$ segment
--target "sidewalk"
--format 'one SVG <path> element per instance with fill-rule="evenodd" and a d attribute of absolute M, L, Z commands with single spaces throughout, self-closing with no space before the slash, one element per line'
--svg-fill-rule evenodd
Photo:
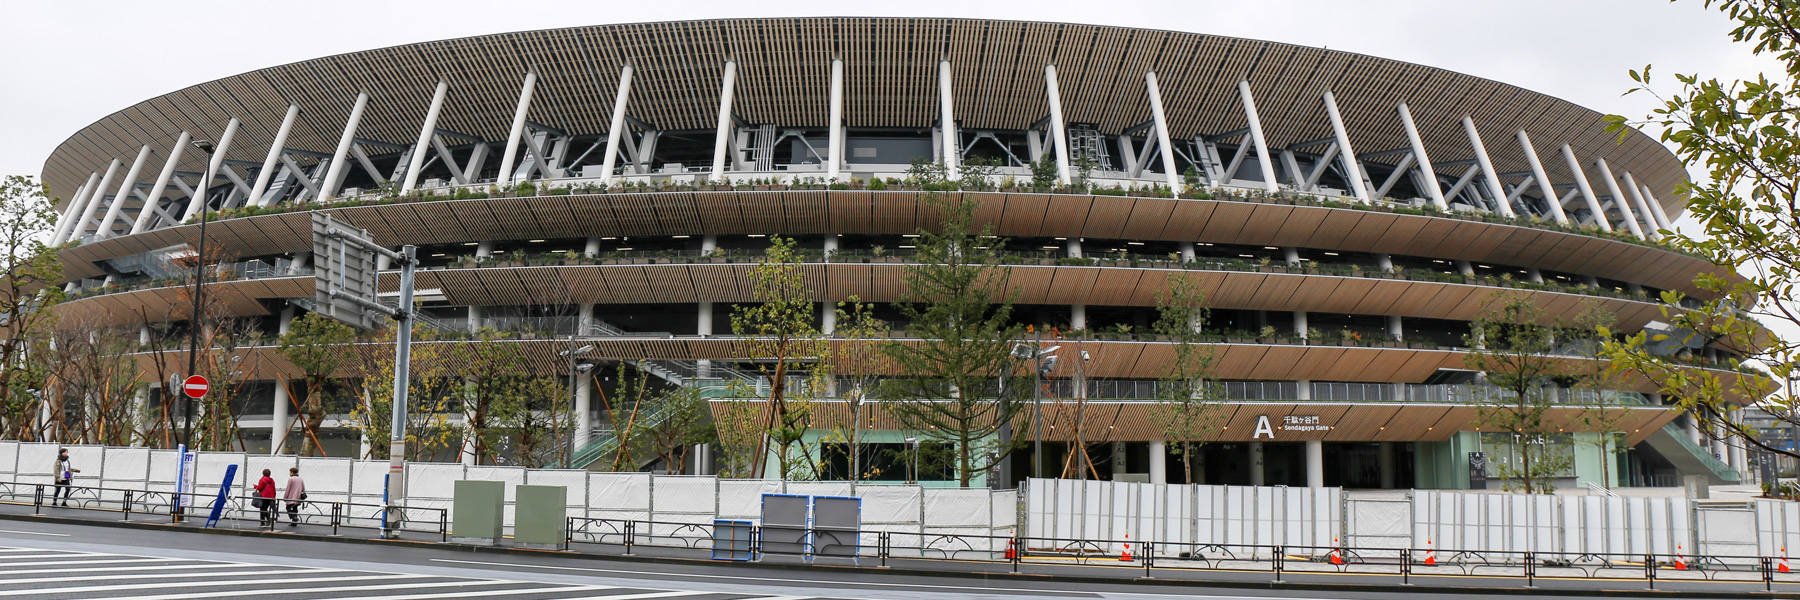
<path fill-rule="evenodd" d="M 1779 578 L 1770 593 L 1760 580 L 1713 580 L 1708 576 L 1746 577 L 1746 573 L 1713 574 L 1699 571 L 1662 571 L 1651 590 L 1642 576 L 1642 566 L 1622 565 L 1612 573 L 1589 574 L 1550 567 L 1539 569 L 1531 581 L 1500 569 L 1468 564 L 1413 567 L 1409 575 L 1399 575 L 1397 565 L 1366 564 L 1338 565 L 1290 556 L 1279 576 L 1265 562 L 1156 558 L 1149 569 L 1143 559 L 1123 563 L 1115 557 L 1023 557 L 1016 566 L 1009 561 L 924 557 L 814 557 L 764 555 L 754 562 L 734 564 L 745 569 L 805 570 L 844 573 L 847 578 L 883 574 L 995 580 L 1016 579 L 1043 581 L 1045 577 L 1075 583 L 1251 589 L 1310 589 L 1345 592 L 1403 591 L 1407 593 L 1605 595 L 1637 595 L 1750 598 L 1800 595 L 1800 574 Z M 490 553 L 663 564 L 678 568 L 682 565 L 733 566 L 731 562 L 710 560 L 707 548 L 575 542 L 569 551 L 539 550 L 444 543 L 437 531 L 404 531 L 399 540 L 384 540 L 374 527 L 339 527 L 335 533 L 330 525 L 306 524 L 290 527 L 285 520 L 272 531 L 261 529 L 253 513 L 249 520 L 223 519 L 215 528 L 204 528 L 204 515 L 175 522 L 166 514 L 134 513 L 129 515 L 114 509 L 87 509 L 0 502 L 0 519 L 163 530 L 188 535 L 235 535 L 287 539 L 444 548 Z"/>

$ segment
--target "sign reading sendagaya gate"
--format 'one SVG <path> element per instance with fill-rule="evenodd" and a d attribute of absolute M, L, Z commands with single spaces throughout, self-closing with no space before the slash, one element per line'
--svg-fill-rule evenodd
<path fill-rule="evenodd" d="M 1328 432 L 1334 427 L 1322 423 L 1319 415 L 1282 415 L 1280 431 L 1297 433 Z M 1257 419 L 1255 430 L 1252 435 L 1252 439 L 1276 439 L 1275 431 L 1269 415 L 1259 415 Z"/>

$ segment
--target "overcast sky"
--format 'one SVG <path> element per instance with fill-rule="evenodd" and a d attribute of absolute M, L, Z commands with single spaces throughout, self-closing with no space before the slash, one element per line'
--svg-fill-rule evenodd
<path fill-rule="evenodd" d="M 1697 72 L 1713 76 L 1744 77 L 1768 66 L 1725 38 L 1732 22 L 1694 0 L 1672 4 L 1653 0 L 1433 0 L 1264 0 L 1148 2 L 1119 1 L 911 0 L 904 2 L 835 4 L 778 0 L 617 2 L 440 0 L 405 2 L 314 0 L 307 2 L 0 1 L 7 16 L 0 39 L 0 80 L 8 83 L 0 101 L 0 174 L 39 175 L 47 155 L 74 131 L 133 103 L 194 84 L 251 70 L 333 54 L 429 40 L 513 31 L 610 23 L 758 16 L 938 16 L 1080 22 L 1239 36 L 1326 47 L 1425 64 L 1506 82 L 1573 101 L 1601 112 L 1640 117 L 1650 105 L 1649 98 L 1619 96 L 1632 85 L 1625 71 L 1653 62 L 1658 73 Z"/>

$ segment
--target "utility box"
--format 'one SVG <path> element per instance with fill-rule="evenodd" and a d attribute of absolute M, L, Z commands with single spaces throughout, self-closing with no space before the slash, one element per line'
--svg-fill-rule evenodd
<path fill-rule="evenodd" d="M 520 485 L 515 487 L 514 544 L 523 547 L 549 549 L 560 548 L 565 538 L 567 503 L 567 488 L 563 486 Z"/>
<path fill-rule="evenodd" d="M 504 483 L 497 481 L 459 480 L 454 482 L 454 495 L 452 511 L 452 541 L 460 543 L 495 545 L 502 539 L 504 519 Z"/>

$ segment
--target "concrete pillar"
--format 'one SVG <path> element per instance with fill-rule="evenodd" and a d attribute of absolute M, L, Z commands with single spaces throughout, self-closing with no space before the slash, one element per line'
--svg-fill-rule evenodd
<path fill-rule="evenodd" d="M 600 237 L 588 237 L 585 241 L 584 255 L 587 257 L 595 257 L 599 254 L 600 241 Z"/>
<path fill-rule="evenodd" d="M 1148 443 L 1149 449 L 1149 468 L 1150 482 L 1154 484 L 1162 484 L 1167 483 L 1167 451 L 1165 442 L 1158 440 L 1153 440 Z"/>
<path fill-rule="evenodd" d="M 149 399 L 151 386 L 147 384 L 139 384 L 135 386 L 131 412 L 131 421 L 134 425 L 134 429 L 147 433 L 148 428 L 143 426 L 150 424 Z M 138 435 L 131 438 L 131 446 L 136 447 L 142 447 L 147 445 L 144 435 Z"/>
<path fill-rule="evenodd" d="M 1526 280 L 1532 283 L 1544 283 L 1544 279 L 1540 270 L 1536 268 L 1527 268 Z"/>
<path fill-rule="evenodd" d="M 1297 248 L 1289 247 L 1282 248 L 1285 263 L 1290 266 L 1297 266 L 1301 263 L 1298 253 Z"/>
<path fill-rule="evenodd" d="M 1460 274 L 1464 276 L 1471 276 L 1475 275 L 1473 265 L 1468 260 L 1454 260 L 1454 264 Z"/>
<path fill-rule="evenodd" d="M 576 450 L 587 445 L 593 428 L 591 400 L 593 388 L 593 375 L 591 370 L 584 372 L 577 372 L 575 386 L 574 409 L 576 420 L 576 427 L 573 438 L 573 445 Z"/>
<path fill-rule="evenodd" d="M 1379 442 L 1378 447 L 1378 465 L 1380 476 L 1380 485 L 1382 489 L 1393 489 L 1396 484 L 1396 470 L 1393 443 L 1389 442 Z"/>
<path fill-rule="evenodd" d="M 275 382 L 275 390 L 273 402 L 270 438 L 270 455 L 279 455 L 284 453 L 287 434 L 291 426 L 288 409 L 292 402 L 285 379 L 279 377 Z"/>
<path fill-rule="evenodd" d="M 1086 314 L 1086 308 L 1084 304 L 1073 304 L 1071 307 L 1071 328 L 1075 330 L 1085 330 L 1087 327 Z"/>
<path fill-rule="evenodd" d="M 1179 247 L 1181 260 L 1185 263 L 1194 261 L 1196 257 L 1195 243 L 1191 242 L 1180 242 Z"/>
<path fill-rule="evenodd" d="M 1307 488 L 1324 488 L 1323 442 L 1319 440 L 1304 440 L 1307 481 Z"/>
<path fill-rule="evenodd" d="M 1306 339 L 1308 335 L 1307 311 L 1294 311 L 1294 334 L 1301 339 Z"/>
<path fill-rule="evenodd" d="M 1081 258 L 1083 255 L 1082 243 L 1080 238 L 1067 238 L 1066 245 L 1067 255 L 1072 258 Z"/>
<path fill-rule="evenodd" d="M 1377 261 L 1377 268 L 1384 273 L 1391 272 L 1395 270 L 1390 254 L 1379 253 L 1374 256 Z"/>
<path fill-rule="evenodd" d="M 713 302 L 698 302 L 698 309 L 697 333 L 701 336 L 711 336 L 714 332 L 713 316 L 714 316 Z"/>
<path fill-rule="evenodd" d="M 594 309 L 595 305 L 592 303 L 583 303 L 578 305 L 578 311 L 576 327 L 577 335 L 589 335 L 593 331 L 595 322 L 594 315 Z"/>
<path fill-rule="evenodd" d="M 1386 316 L 1388 333 L 1397 341 L 1404 341 L 1404 336 L 1403 320 L 1401 316 Z"/>
<path fill-rule="evenodd" d="M 1309 380 L 1298 380 L 1296 383 L 1296 393 L 1295 400 L 1307 401 L 1312 399 L 1312 390 L 1311 386 L 1312 382 Z"/>
<path fill-rule="evenodd" d="M 1260 486 L 1265 485 L 1264 462 L 1264 452 L 1263 443 L 1259 442 L 1252 442 L 1248 443 L 1250 458 L 1249 462 L 1251 485 L 1256 486 Z"/>

